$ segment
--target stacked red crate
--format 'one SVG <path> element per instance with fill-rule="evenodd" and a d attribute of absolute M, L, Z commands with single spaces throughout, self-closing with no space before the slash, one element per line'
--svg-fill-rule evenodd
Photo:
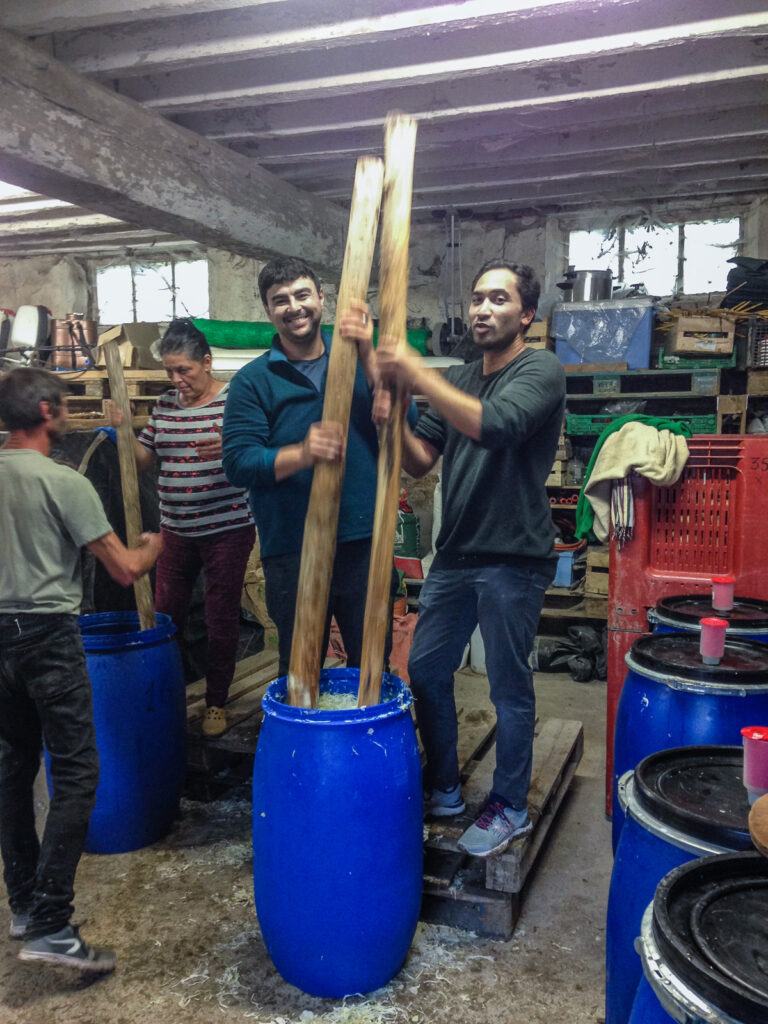
<path fill-rule="evenodd" d="M 641 477 L 634 478 L 635 524 L 633 539 L 620 550 L 614 537 L 611 541 L 608 618 L 607 683 L 606 812 L 611 814 L 614 722 L 621 689 L 626 672 L 624 657 L 637 637 L 649 631 L 647 613 L 664 595 L 708 592 L 712 575 L 735 575 L 737 595 L 768 599 L 768 531 L 765 511 L 768 494 L 768 435 L 697 435 L 688 441 L 690 454 L 683 476 L 673 487 L 657 488 Z"/>

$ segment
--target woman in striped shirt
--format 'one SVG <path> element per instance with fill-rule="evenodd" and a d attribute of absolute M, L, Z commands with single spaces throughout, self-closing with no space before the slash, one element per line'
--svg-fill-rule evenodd
<path fill-rule="evenodd" d="M 222 469 L 221 431 L 228 384 L 212 377 L 212 353 L 204 335 L 187 318 L 172 321 L 158 348 L 165 368 L 175 389 L 160 396 L 145 427 L 134 444 L 138 469 L 148 469 L 156 458 L 160 461 L 159 490 L 163 552 L 156 566 L 156 610 L 169 614 L 180 629 L 187 613 L 195 582 L 202 568 L 205 572 L 205 615 L 208 638 L 206 682 L 206 712 L 202 727 L 205 735 L 217 736 L 227 728 L 224 707 L 234 672 L 238 640 L 241 591 L 247 562 L 255 540 L 255 530 L 246 492 L 229 484 Z"/>

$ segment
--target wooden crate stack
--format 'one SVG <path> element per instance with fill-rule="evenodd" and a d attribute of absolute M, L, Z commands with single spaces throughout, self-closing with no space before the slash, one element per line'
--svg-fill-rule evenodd
<path fill-rule="evenodd" d="M 83 371 L 60 372 L 59 376 L 66 382 L 69 390 L 68 401 L 70 416 L 68 426 L 70 430 L 95 428 L 109 423 L 105 404 L 111 397 L 109 380 L 106 370 L 96 369 Z M 134 421 L 135 426 L 143 426 L 147 421 L 158 396 L 172 387 L 165 370 L 125 369 L 124 373 L 128 394 L 135 410 Z"/>
<path fill-rule="evenodd" d="M 555 338 L 548 336 L 548 321 L 546 318 L 532 323 L 525 335 L 525 343 L 528 348 L 537 349 L 546 349 L 554 351 L 555 347 Z"/>
<path fill-rule="evenodd" d="M 607 597 L 609 585 L 609 561 L 610 549 L 609 545 L 590 546 L 587 553 L 587 564 L 585 584 L 585 595 L 592 597 Z"/>
<path fill-rule="evenodd" d="M 565 426 L 563 425 L 560 436 L 553 466 L 551 471 L 546 481 L 546 486 L 564 486 L 567 482 L 568 461 L 572 453 L 571 441 L 566 437 L 564 432 Z"/>

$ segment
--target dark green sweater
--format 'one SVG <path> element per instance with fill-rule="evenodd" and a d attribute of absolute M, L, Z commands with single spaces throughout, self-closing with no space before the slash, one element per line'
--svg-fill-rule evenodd
<path fill-rule="evenodd" d="M 545 483 L 553 464 L 562 425 L 565 402 L 565 376 L 563 366 L 551 351 L 527 349 L 499 371 L 483 377 L 481 360 L 447 369 L 444 376 L 453 386 L 482 400 L 482 435 L 476 442 L 449 425 L 431 406 L 420 418 L 415 433 L 443 454 L 442 483 L 442 521 L 434 566 L 440 568 L 501 563 L 524 564 L 549 569 L 554 557 L 554 531 Z"/>

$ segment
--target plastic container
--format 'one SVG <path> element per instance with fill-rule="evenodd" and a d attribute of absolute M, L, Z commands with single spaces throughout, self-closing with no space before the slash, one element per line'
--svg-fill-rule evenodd
<path fill-rule="evenodd" d="M 79 623 L 92 688 L 95 729 L 100 762 L 100 777 L 85 848 L 87 852 L 101 854 L 127 852 L 159 840 L 168 832 L 178 811 L 186 771 L 186 700 L 183 668 L 175 637 L 176 629 L 168 615 L 157 613 L 157 627 L 141 631 L 137 611 L 123 611 L 80 616 Z"/>
<path fill-rule="evenodd" d="M 553 307 L 552 333 L 556 340 L 556 354 L 564 364 L 583 363 L 626 362 L 629 370 L 649 368 L 650 351 L 654 312 L 651 299 L 609 300 L 597 302 L 570 302 Z"/>
<path fill-rule="evenodd" d="M 373 991 L 390 981 L 402 965 L 416 928 L 421 903 L 423 830 L 420 760 L 410 708 L 413 700 L 403 680 L 384 674 L 381 704 L 369 708 L 327 711 L 301 709 L 285 705 L 286 678 L 271 683 L 262 702 L 265 713 L 255 757 L 253 785 L 254 899 L 264 942 L 276 968 L 285 980 L 313 996 L 332 998 Z M 360 673 L 355 669 L 332 669 L 321 672 L 320 693 L 357 693 Z"/>
<path fill-rule="evenodd" d="M 652 903 L 643 915 L 639 945 L 644 975 L 638 988 L 629 1024 L 757 1024 L 768 1022 L 768 930 L 764 927 L 768 916 L 768 860 L 757 853 L 713 855 L 676 868 L 659 883 Z"/>
<path fill-rule="evenodd" d="M 627 672 L 617 711 L 614 744 L 613 840 L 616 849 L 622 822 L 617 793 L 618 777 L 638 766 L 643 758 L 654 752 L 676 746 L 711 744 L 740 744 L 743 723 L 768 719 L 768 646 L 739 638 L 726 640 L 723 658 L 718 665 L 704 665 L 699 650 L 699 639 L 696 635 L 679 633 L 646 636 L 636 640 L 626 658 Z"/>
<path fill-rule="evenodd" d="M 674 868 L 690 860 L 715 853 L 753 850 L 748 825 L 749 807 L 741 780 L 742 752 L 738 746 L 692 746 L 661 751 L 643 759 L 635 771 L 626 773 L 619 782 L 619 798 L 623 822 L 611 878 L 608 905 L 606 943 L 606 1024 L 627 1024 L 643 969 L 634 943 L 640 932 L 642 916 L 661 879 Z"/>
<path fill-rule="evenodd" d="M 710 616 L 702 619 L 700 625 L 699 648 L 703 663 L 707 665 L 716 665 L 720 663 L 724 653 L 726 634 L 728 627 L 728 621 L 718 617 Z"/>
<path fill-rule="evenodd" d="M 718 576 L 713 578 L 712 583 L 712 605 L 715 610 L 719 612 L 729 612 L 734 606 L 735 577 L 731 576 Z"/>
<path fill-rule="evenodd" d="M 761 796 L 768 792 L 768 727 L 749 726 L 741 729 L 743 740 L 743 782 L 748 792 L 749 804 L 753 803 Z"/>

